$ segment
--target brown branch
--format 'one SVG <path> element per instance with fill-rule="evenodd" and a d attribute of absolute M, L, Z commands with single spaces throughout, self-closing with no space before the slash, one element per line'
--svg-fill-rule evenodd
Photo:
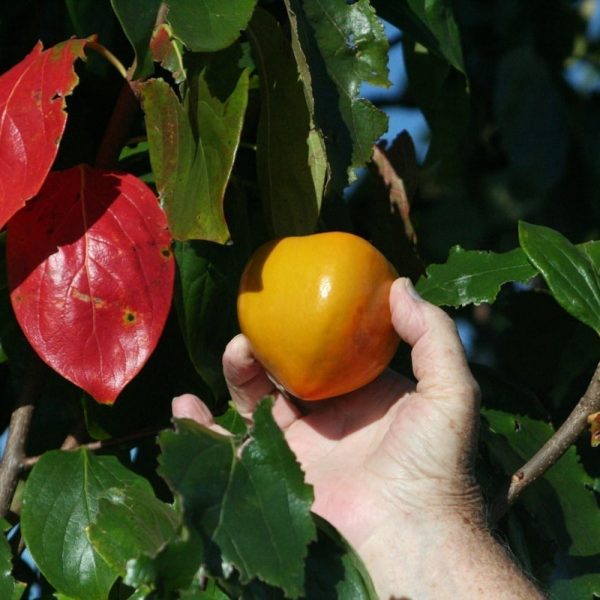
<path fill-rule="evenodd" d="M 493 504 L 490 521 L 495 524 L 508 510 L 527 486 L 533 482 L 552 466 L 577 439 L 588 426 L 588 417 L 594 413 L 600 411 L 600 363 L 599 363 L 589 384 L 586 391 L 573 410 L 558 430 L 526 464 L 513 475 L 510 481 Z"/>
<path fill-rule="evenodd" d="M 25 381 L 24 386 L 13 410 L 10 421 L 8 437 L 0 466 L 0 517 L 5 517 L 9 511 L 21 472 L 21 464 L 24 456 L 27 439 L 36 401 L 41 392 L 44 382 L 44 365 L 38 357 L 32 354 L 25 373 Z"/>
<path fill-rule="evenodd" d="M 117 438 L 113 438 L 106 440 L 99 440 L 83 444 L 62 443 L 61 449 L 68 451 L 78 450 L 84 448 L 94 452 L 121 445 L 156 435 L 165 428 L 163 427 L 150 427 Z M 40 460 L 41 455 L 23 458 L 20 464 L 22 469 L 27 470 L 31 469 Z"/>

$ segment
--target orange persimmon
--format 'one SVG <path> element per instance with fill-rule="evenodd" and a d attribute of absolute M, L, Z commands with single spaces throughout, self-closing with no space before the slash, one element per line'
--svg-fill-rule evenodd
<path fill-rule="evenodd" d="M 306 400 L 319 400 L 350 392 L 370 382 L 385 369 L 397 349 L 399 338 L 392 326 L 389 304 L 390 288 L 397 274 L 385 257 L 367 241 L 355 235 L 342 232 L 330 232 L 303 236 L 282 238 L 262 245 L 252 256 L 242 276 L 237 303 L 239 326 L 249 340 L 254 354 L 274 379 L 293 395 Z"/>

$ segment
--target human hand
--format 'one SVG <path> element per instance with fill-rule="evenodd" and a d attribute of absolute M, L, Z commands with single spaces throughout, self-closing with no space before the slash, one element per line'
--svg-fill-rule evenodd
<path fill-rule="evenodd" d="M 289 399 L 278 392 L 262 367 L 253 356 L 248 340 L 240 334 L 227 346 L 223 359 L 224 374 L 233 400 L 240 414 L 249 421 L 258 402 L 267 394 L 275 395 L 273 414 L 315 492 L 313 510 L 339 530 L 363 558 L 380 594 L 388 595 L 409 589 L 418 590 L 420 559 L 407 553 L 423 553 L 441 540 L 454 540 L 466 529 L 484 532 L 481 496 L 473 477 L 473 457 L 477 434 L 479 389 L 469 370 L 454 324 L 445 312 L 421 299 L 407 279 L 399 279 L 392 286 L 390 301 L 393 324 L 401 338 L 412 347 L 413 370 L 417 383 L 389 370 L 360 390 L 335 398 L 318 402 L 305 402 Z M 173 416 L 191 418 L 211 428 L 222 431 L 206 407 L 194 396 L 184 395 L 173 401 Z M 413 571 L 411 583 L 406 573 L 391 575 L 383 558 L 392 546 L 396 557 L 407 557 L 403 567 Z M 482 543 L 490 542 L 486 533 Z"/>

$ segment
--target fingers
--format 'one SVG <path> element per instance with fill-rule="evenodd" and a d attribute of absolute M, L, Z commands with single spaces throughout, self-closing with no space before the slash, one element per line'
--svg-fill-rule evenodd
<path fill-rule="evenodd" d="M 262 366 L 253 355 L 247 338 L 240 334 L 231 340 L 225 350 L 223 357 L 223 372 L 233 401 L 240 415 L 248 421 L 252 420 L 252 415 L 259 401 L 266 395 L 275 395 L 275 401 L 273 409 L 273 416 L 278 425 L 284 430 L 300 416 L 300 411 L 293 404 L 280 394 Z"/>
<path fill-rule="evenodd" d="M 408 279 L 398 279 L 392 287 L 390 298 L 393 324 L 401 338 L 412 346 L 413 372 L 418 382 L 417 387 L 418 392 L 444 402 L 451 406 L 473 409 L 479 401 L 479 389 L 469 369 L 462 344 L 459 338 L 453 321 L 443 310 L 427 302 L 420 297 Z"/>
<path fill-rule="evenodd" d="M 248 340 L 242 335 L 238 335 L 231 340 L 225 350 L 223 357 L 223 370 L 226 382 L 238 412 L 245 418 L 250 418 L 258 401 L 263 397 L 274 392 L 275 388 L 273 383 L 268 377 L 262 366 L 252 354 Z"/>
<path fill-rule="evenodd" d="M 181 419 L 185 418 L 193 420 L 202 425 L 210 429 L 219 433 L 226 434 L 230 433 L 226 429 L 215 423 L 213 416 L 208 408 L 199 398 L 192 394 L 184 394 L 174 398 L 172 402 L 172 411 L 173 417 Z"/>

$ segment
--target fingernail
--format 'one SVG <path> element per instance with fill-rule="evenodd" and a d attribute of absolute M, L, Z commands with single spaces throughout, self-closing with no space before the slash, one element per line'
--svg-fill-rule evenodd
<path fill-rule="evenodd" d="M 423 299 L 417 291 L 412 283 L 410 279 L 407 278 L 405 281 L 405 287 L 407 292 L 414 300 L 419 301 L 423 301 Z"/>

